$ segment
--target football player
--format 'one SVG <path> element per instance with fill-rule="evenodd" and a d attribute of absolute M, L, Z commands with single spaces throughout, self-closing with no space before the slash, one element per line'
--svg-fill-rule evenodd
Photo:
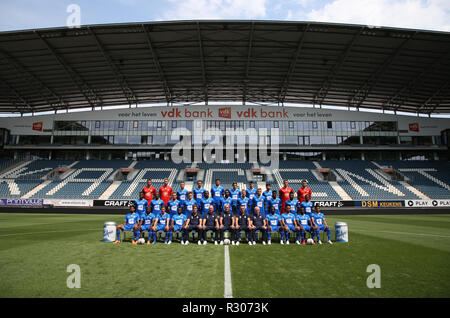
<path fill-rule="evenodd" d="M 313 211 L 314 204 L 310 201 L 310 195 L 306 194 L 305 197 L 305 201 L 301 202 L 300 205 L 300 209 L 307 215 L 311 218 Z"/>
<path fill-rule="evenodd" d="M 137 200 L 135 200 L 134 205 L 136 209 L 136 213 L 139 215 L 139 219 L 140 225 L 142 225 L 147 214 L 147 212 L 149 204 L 147 200 L 145 198 L 145 193 L 141 191 L 139 194 L 139 199 Z"/>
<path fill-rule="evenodd" d="M 167 205 L 168 202 L 171 198 L 173 191 L 172 187 L 170 187 L 168 183 L 169 183 L 168 178 L 166 178 L 165 177 L 163 186 L 160 187 L 159 191 L 159 195 L 160 199 L 164 202 L 164 205 Z"/>
<path fill-rule="evenodd" d="M 241 235 L 241 230 L 245 231 L 246 235 L 246 237 L 249 237 L 249 230 L 250 232 L 249 226 L 251 223 L 250 217 L 246 214 L 245 210 L 245 206 L 241 206 L 240 208 L 240 212 L 235 218 L 235 225 L 237 233 L 238 239 L 236 243 L 236 245 L 240 245 Z M 250 245 L 252 245 L 252 241 L 251 243 L 249 238 L 248 243 Z"/>
<path fill-rule="evenodd" d="M 276 208 L 272 207 L 270 213 L 266 216 L 267 226 L 267 241 L 268 245 L 271 245 L 271 236 L 272 232 L 280 232 L 280 225 L 279 227 L 280 221 L 280 216 L 275 213 L 275 209 Z"/>
<path fill-rule="evenodd" d="M 312 195 L 312 191 L 309 187 L 305 186 L 307 185 L 307 181 L 305 179 L 301 181 L 302 187 L 299 188 L 297 192 L 297 198 L 300 203 L 304 202 L 306 200 L 305 196 L 308 195 L 309 195 L 310 199 Z"/>
<path fill-rule="evenodd" d="M 125 216 L 124 223 L 117 226 L 116 229 L 116 240 L 114 243 L 116 244 L 121 242 L 121 231 L 133 231 L 133 237 L 132 244 L 134 245 L 138 244 L 138 240 L 140 235 L 139 216 L 136 212 L 136 209 L 134 205 L 130 206 L 130 212 Z"/>
<path fill-rule="evenodd" d="M 219 223 L 220 245 L 223 245 L 224 241 L 224 232 L 229 230 L 232 243 L 234 245 L 236 240 L 237 240 L 236 236 L 235 221 L 233 215 L 231 214 L 231 210 L 229 205 L 225 206 L 225 211 L 220 214 Z"/>
<path fill-rule="evenodd" d="M 225 191 L 225 190 L 220 184 L 220 179 L 216 179 L 215 182 L 215 187 L 214 185 L 211 189 L 211 196 L 214 201 L 216 211 L 224 211 L 222 210 L 221 209 L 221 205 L 222 201 L 221 200 Z"/>
<path fill-rule="evenodd" d="M 209 191 L 205 190 L 204 194 L 204 198 L 200 200 L 200 202 L 199 206 L 201 207 L 202 217 L 203 219 L 209 212 L 210 207 L 213 207 L 213 210 L 216 212 L 214 208 L 214 201 L 213 199 L 209 197 Z"/>
<path fill-rule="evenodd" d="M 206 190 L 204 189 L 202 185 L 202 181 L 200 180 L 198 180 L 197 183 L 197 188 L 194 188 L 193 193 L 194 197 L 195 198 L 193 199 L 197 201 L 197 205 L 200 207 L 204 198 L 204 194 Z"/>
<path fill-rule="evenodd" d="M 250 229 L 250 234 L 249 245 L 251 241 L 254 246 L 256 243 L 256 231 L 258 231 L 259 230 L 262 234 L 262 241 L 263 245 L 266 245 L 266 234 L 267 228 L 266 221 L 264 216 L 260 214 L 260 208 L 256 207 L 254 212 L 254 216 L 250 217 L 251 223 L 249 227 Z"/>
<path fill-rule="evenodd" d="M 209 231 L 213 231 L 214 239 L 214 244 L 218 246 L 218 236 L 219 224 L 218 219 L 216 213 L 214 213 L 214 206 L 210 204 L 208 213 L 204 216 L 201 222 L 202 226 L 202 237 L 203 245 L 207 245 L 207 232 Z"/>
<path fill-rule="evenodd" d="M 296 228 L 297 232 L 296 243 L 299 244 L 300 237 L 300 235 L 302 240 L 301 244 L 304 245 L 306 244 L 305 236 L 306 232 L 310 232 L 311 233 L 312 226 L 311 218 L 307 215 L 305 214 L 304 209 L 299 209 L 296 218 L 295 223 L 296 221 Z M 315 244 L 315 242 L 312 243 Z"/>
<path fill-rule="evenodd" d="M 275 209 L 275 213 L 279 215 L 280 215 L 280 212 L 282 204 L 281 199 L 277 198 L 277 191 L 273 190 L 275 191 L 272 191 L 271 199 L 267 202 L 267 215 L 273 206 Z"/>
<path fill-rule="evenodd" d="M 234 214 L 238 213 L 239 209 L 238 208 L 238 200 L 241 196 L 241 190 L 237 188 L 237 182 L 233 182 L 232 184 L 232 188 L 233 189 L 229 190 L 231 199 L 232 199 L 232 208 L 233 214 Z"/>
<path fill-rule="evenodd" d="M 265 211 L 266 206 L 266 202 L 265 198 L 262 194 L 262 189 L 258 187 L 257 194 L 254 196 L 252 206 L 253 206 L 253 210 L 251 215 L 253 215 L 255 207 L 259 207 L 261 214 L 261 211 Z"/>
<path fill-rule="evenodd" d="M 172 198 L 167 204 L 167 210 L 168 210 L 171 217 L 177 214 L 179 206 L 180 208 L 181 206 L 181 202 L 177 199 L 177 195 L 176 193 L 172 193 Z"/>
<path fill-rule="evenodd" d="M 145 194 L 145 199 L 149 202 L 151 202 L 152 201 L 155 194 L 157 193 L 156 188 L 155 189 L 152 185 L 152 180 L 148 178 L 146 186 L 143 187 L 142 192 L 146 193 Z"/>
<path fill-rule="evenodd" d="M 292 188 L 288 186 L 288 181 L 286 180 L 283 181 L 283 186 L 279 191 L 279 196 L 282 202 L 282 212 L 285 212 L 285 203 L 290 197 L 290 193 L 294 191 L 293 190 Z"/>
<path fill-rule="evenodd" d="M 153 234 L 153 240 L 152 244 L 156 244 L 156 233 L 161 231 L 165 232 L 165 244 L 171 244 L 171 241 L 169 241 L 170 236 L 171 238 L 170 223 L 170 216 L 166 211 L 166 207 L 162 204 L 160 213 L 156 216 L 153 227 L 152 226 Z"/>
<path fill-rule="evenodd" d="M 193 194 L 190 190 L 188 193 L 187 201 L 185 202 L 184 209 L 185 215 L 188 217 L 192 214 L 193 210 L 193 206 L 196 205 L 198 209 L 198 207 L 199 207 L 196 200 L 193 199 Z"/>
<path fill-rule="evenodd" d="M 181 244 L 185 246 L 185 238 L 186 222 L 187 218 L 185 214 L 183 212 L 183 207 L 179 206 L 178 206 L 177 210 L 177 214 L 173 215 L 171 218 L 171 226 L 170 231 L 171 229 L 171 234 L 170 241 L 172 241 L 172 237 L 173 233 L 177 233 L 177 236 L 181 231 Z"/>
<path fill-rule="evenodd" d="M 188 217 L 185 227 L 186 230 L 185 245 L 189 244 L 189 235 L 192 231 L 196 230 L 198 234 L 197 237 L 197 241 L 198 245 L 201 245 L 202 229 L 201 217 L 198 213 L 198 207 L 195 203 L 192 207 L 192 212 Z"/>
<path fill-rule="evenodd" d="M 283 246 L 284 242 L 283 241 L 285 240 L 286 245 L 289 245 L 289 236 L 291 231 L 292 233 L 295 229 L 295 225 L 294 221 L 295 217 L 290 211 L 290 206 L 288 205 L 286 206 L 285 207 L 285 211 L 286 212 L 281 215 L 281 221 L 282 227 L 284 231 L 281 231 L 281 240 L 280 242 Z"/>
<path fill-rule="evenodd" d="M 319 205 L 316 205 L 314 211 L 312 215 L 313 224 L 315 225 L 315 229 L 314 230 L 317 237 L 317 240 L 318 244 L 322 244 L 322 243 L 320 239 L 320 232 L 326 232 L 328 240 L 327 243 L 332 244 L 331 239 L 331 232 L 330 228 L 327 223 L 324 215 L 321 211 Z"/>

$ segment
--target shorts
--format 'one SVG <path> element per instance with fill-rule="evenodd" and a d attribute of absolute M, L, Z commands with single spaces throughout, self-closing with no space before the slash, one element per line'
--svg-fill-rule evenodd
<path fill-rule="evenodd" d="M 146 224 L 142 225 L 142 231 L 148 231 L 146 232 L 150 231 L 151 225 L 152 224 Z"/>
<path fill-rule="evenodd" d="M 139 220 L 144 220 L 146 216 L 146 214 L 144 213 L 139 215 Z"/>
<path fill-rule="evenodd" d="M 135 224 L 125 224 L 127 225 L 123 225 L 123 230 L 126 231 L 133 231 L 133 230 L 135 226 Z"/>
<path fill-rule="evenodd" d="M 312 228 L 308 225 L 302 225 L 304 229 L 304 230 L 309 232 L 311 229 Z"/>
<path fill-rule="evenodd" d="M 279 232 L 280 229 L 279 226 L 270 226 L 272 227 L 272 231 L 270 232 Z"/>
<path fill-rule="evenodd" d="M 295 226 L 291 225 L 288 225 L 288 231 L 294 231 L 295 230 Z"/>
<path fill-rule="evenodd" d="M 160 225 L 158 224 L 156 228 L 158 232 L 159 231 L 165 231 L 165 225 Z"/>
<path fill-rule="evenodd" d="M 318 226 L 317 230 L 320 231 L 325 231 L 326 227 L 323 225 L 319 225 L 321 226 Z"/>
<path fill-rule="evenodd" d="M 181 226 L 174 226 L 174 230 L 172 231 L 177 232 L 181 232 L 182 230 Z"/>

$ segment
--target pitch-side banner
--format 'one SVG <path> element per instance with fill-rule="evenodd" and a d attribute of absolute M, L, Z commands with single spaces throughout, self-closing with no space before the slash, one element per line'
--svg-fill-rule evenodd
<path fill-rule="evenodd" d="M 113 207 L 128 207 L 134 204 L 134 200 L 94 200 L 93 202 L 93 206 Z"/>
<path fill-rule="evenodd" d="M 352 207 L 356 206 L 354 201 L 320 201 L 312 200 L 313 204 L 321 207 L 330 208 Z"/>
<path fill-rule="evenodd" d="M 43 200 L 41 199 L 0 199 L 0 206 L 17 206 L 36 207 L 42 207 L 43 205 Z"/>
<path fill-rule="evenodd" d="M 368 200 L 366 201 L 356 201 L 354 202 L 356 207 L 371 208 L 393 208 L 404 207 L 405 204 L 403 200 L 396 201 L 376 200 Z"/>
<path fill-rule="evenodd" d="M 93 200 L 72 199 L 44 199 L 43 205 L 51 205 L 57 207 L 92 207 L 93 205 Z"/>
<path fill-rule="evenodd" d="M 450 207 L 450 199 L 443 200 L 441 199 L 439 200 L 406 200 L 405 202 L 405 206 L 408 207 L 421 207 L 425 208 L 442 207 Z"/>

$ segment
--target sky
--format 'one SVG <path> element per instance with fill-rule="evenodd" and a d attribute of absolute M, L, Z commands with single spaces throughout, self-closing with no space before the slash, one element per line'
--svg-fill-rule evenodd
<path fill-rule="evenodd" d="M 450 32 L 450 0 L 37 0 L 0 0 L 0 31 L 17 30 L 66 26 L 68 17 L 71 13 L 67 11 L 69 4 L 77 4 L 81 12 L 80 19 L 81 25 L 115 23 L 182 20 L 190 19 L 230 19 L 332 22 L 433 30 Z"/>

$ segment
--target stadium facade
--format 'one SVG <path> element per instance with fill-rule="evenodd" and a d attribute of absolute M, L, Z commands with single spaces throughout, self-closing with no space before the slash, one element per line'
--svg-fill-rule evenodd
<path fill-rule="evenodd" d="M 450 128 L 450 120 L 443 118 L 430 118 L 326 109 L 296 107 L 207 105 L 201 106 L 167 107 L 144 107 L 13 118 L 0 118 L 0 126 L 7 130 L 8 137 L 2 156 L 13 158 L 58 159 L 149 159 L 170 158 L 171 149 L 183 138 L 194 145 L 203 146 L 212 141 L 211 137 L 206 136 L 206 130 L 216 129 L 221 132 L 220 141 L 225 148 L 236 147 L 246 147 L 246 158 L 252 142 L 248 140 L 254 135 L 259 145 L 266 145 L 270 148 L 276 142 L 281 160 L 292 159 L 340 160 L 345 159 L 370 160 L 394 160 L 415 159 L 440 160 L 447 159 L 448 149 L 444 132 Z M 185 129 L 191 136 L 177 135 L 177 129 Z M 277 130 L 278 137 L 271 135 L 273 129 Z M 243 143 L 239 145 L 238 139 L 241 134 Z"/>

